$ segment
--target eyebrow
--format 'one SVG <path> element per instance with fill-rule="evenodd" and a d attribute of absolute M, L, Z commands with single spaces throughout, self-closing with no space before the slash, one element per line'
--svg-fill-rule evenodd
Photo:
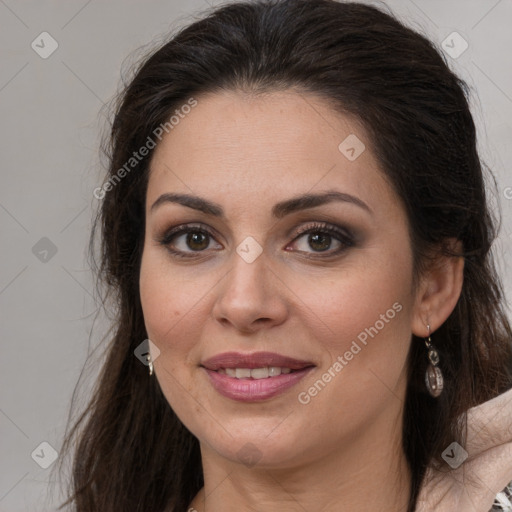
<path fill-rule="evenodd" d="M 292 213 L 299 211 L 316 207 L 336 201 L 354 204 L 371 214 L 373 213 L 369 206 L 362 200 L 352 195 L 334 190 L 330 190 L 326 192 L 317 194 L 308 193 L 275 204 L 272 209 L 272 213 L 273 217 L 280 219 Z M 197 196 L 188 194 L 164 193 L 152 205 L 150 211 L 152 212 L 165 203 L 176 203 L 202 212 L 209 215 L 223 219 L 225 219 L 225 214 L 223 208 L 218 204 Z"/>

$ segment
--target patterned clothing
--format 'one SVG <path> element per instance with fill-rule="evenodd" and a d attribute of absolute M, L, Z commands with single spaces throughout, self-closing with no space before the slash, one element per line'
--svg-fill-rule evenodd
<path fill-rule="evenodd" d="M 489 512 L 499 512 L 497 511 L 506 512 L 512 512 L 512 482 L 510 482 L 508 486 L 501 492 L 497 495 L 493 505 Z"/>

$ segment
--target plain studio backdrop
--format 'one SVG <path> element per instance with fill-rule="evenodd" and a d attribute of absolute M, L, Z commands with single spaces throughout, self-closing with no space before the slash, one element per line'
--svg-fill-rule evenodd
<path fill-rule="evenodd" d="M 1 165 L 0 214 L 2 252 L 0 276 L 1 345 L 0 378 L 0 512 L 55 511 L 47 492 L 53 463 L 58 454 L 74 387 L 84 364 L 90 346 L 95 347 L 109 322 L 102 315 L 96 320 L 93 336 L 89 336 L 98 306 L 94 298 L 93 280 L 85 258 L 93 209 L 98 205 L 92 191 L 102 184 L 103 173 L 98 148 L 105 121 L 105 105 L 118 91 L 121 71 L 141 55 L 136 50 L 146 44 L 145 51 L 160 42 L 170 32 L 194 20 L 203 10 L 220 3 L 195 0 L 126 1 L 71 0 L 66 2 L 0 0 L 0 97 Z M 405 23 L 431 38 L 444 53 L 450 65 L 472 88 L 472 111 L 477 124 L 481 156 L 497 177 L 498 189 L 492 202 L 502 215 L 501 235 L 494 249 L 508 295 L 512 295 L 512 269 L 505 264 L 512 258 L 512 30 L 512 0 L 393 0 L 386 2 Z M 88 375 L 94 377 L 97 366 L 88 368 Z"/>

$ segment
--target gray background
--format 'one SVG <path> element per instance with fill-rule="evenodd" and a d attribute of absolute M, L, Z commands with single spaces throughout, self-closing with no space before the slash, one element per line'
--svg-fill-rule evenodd
<path fill-rule="evenodd" d="M 108 323 L 100 314 L 89 340 L 96 310 L 92 279 L 85 257 L 92 214 L 97 202 L 91 191 L 102 183 L 98 145 L 105 125 L 104 106 L 117 91 L 123 62 L 127 65 L 137 57 L 136 48 L 159 41 L 166 33 L 192 21 L 200 11 L 213 4 L 198 0 L 136 1 L 71 0 L 66 2 L 0 0 L 0 100 L 1 160 L 0 219 L 2 242 L 2 263 L 0 271 L 0 297 L 2 354 L 0 361 L 0 512 L 55 510 L 47 493 L 53 465 L 45 469 L 36 464 L 50 460 L 50 449 L 39 443 L 46 442 L 59 451 L 74 386 L 86 359 L 89 343 L 96 346 Z M 512 0 L 395 0 L 387 2 L 399 17 L 440 45 L 455 30 L 470 44 L 467 50 L 457 58 L 446 56 L 452 66 L 473 88 L 472 108 L 478 126 L 480 153 L 497 177 L 499 190 L 493 201 L 502 210 L 503 222 L 496 252 L 508 293 L 512 287 L 512 270 L 504 264 L 511 254 L 512 158 Z M 58 42 L 58 49 L 45 60 L 30 46 L 34 40 L 40 53 L 51 48 L 48 36 L 37 37 L 46 31 Z M 451 39 L 446 43 L 460 51 L 460 41 Z M 93 379 L 98 364 L 96 359 L 88 369 Z"/>

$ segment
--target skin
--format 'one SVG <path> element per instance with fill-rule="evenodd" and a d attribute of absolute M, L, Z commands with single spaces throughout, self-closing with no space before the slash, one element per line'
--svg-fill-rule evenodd
<path fill-rule="evenodd" d="M 433 333 L 454 308 L 462 282 L 462 262 L 455 260 L 444 261 L 422 276 L 417 287 L 413 287 L 413 270 L 407 218 L 400 201 L 382 173 L 363 128 L 355 119 L 337 113 L 322 99 L 290 90 L 257 96 L 235 90 L 198 97 L 198 105 L 166 135 L 156 149 L 151 163 L 146 202 L 146 233 L 140 276 L 140 294 L 148 336 L 162 352 L 154 362 L 156 376 L 167 400 L 186 427 L 200 440 L 205 486 L 189 506 L 198 512 L 223 510 L 292 511 L 406 510 L 410 490 L 410 474 L 402 449 L 402 420 L 406 383 L 406 359 L 413 334 L 426 337 L 428 323 Z M 241 403 L 224 397 L 214 390 L 199 363 L 224 351 L 271 351 L 313 362 L 317 367 L 294 387 L 273 398 L 259 403 Z M 298 394 L 307 390 L 349 349 L 362 331 L 374 325 L 396 303 L 402 307 L 361 349 L 308 404 L 299 403 Z M 356 197 L 367 205 L 369 211 L 351 202 L 332 202 L 276 219 L 270 213 L 275 203 L 306 193 L 318 193 L 333 189 Z M 150 208 L 163 193 L 188 193 L 213 201 L 225 210 L 224 220 L 172 202 Z M 178 234 L 169 245 L 196 257 L 178 259 L 159 241 L 169 229 L 184 223 L 209 227 L 215 236 L 187 244 L 186 234 Z M 315 222 L 326 222 L 350 230 L 354 244 L 345 246 L 333 236 L 322 243 L 308 241 L 308 234 L 297 236 L 297 229 Z M 355 134 L 367 148 L 352 162 L 337 147 L 349 134 Z M 244 260 L 235 249 L 250 235 L 264 250 L 251 264 Z M 248 465 L 238 453 L 247 451 L 250 442 L 258 463 Z M 340 246 L 345 249 L 337 255 L 332 255 Z"/>
<path fill-rule="evenodd" d="M 469 410 L 467 415 L 468 427 L 468 437 L 465 447 L 467 457 L 462 464 L 447 473 L 445 468 L 428 468 L 424 484 L 418 499 L 417 512 L 451 512 L 455 510 L 474 512 L 489 511 L 497 494 L 508 485 L 512 490 L 512 388 L 510 390 L 492 399 Z"/>

